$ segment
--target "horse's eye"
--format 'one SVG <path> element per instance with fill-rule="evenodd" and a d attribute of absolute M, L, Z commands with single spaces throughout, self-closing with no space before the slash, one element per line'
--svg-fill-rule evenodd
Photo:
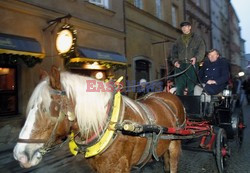
<path fill-rule="evenodd" d="M 44 112 L 45 114 L 46 110 L 45 108 L 44 108 L 42 108 L 42 112 Z"/>

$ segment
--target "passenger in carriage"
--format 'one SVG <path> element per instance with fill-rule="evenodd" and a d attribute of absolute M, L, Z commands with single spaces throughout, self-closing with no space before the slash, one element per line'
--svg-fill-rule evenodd
<path fill-rule="evenodd" d="M 221 57 L 219 51 L 216 49 L 211 49 L 208 53 L 208 59 L 205 60 L 202 68 L 200 69 L 199 74 L 200 81 L 202 82 L 203 86 L 203 88 L 196 86 L 195 89 L 194 95 L 200 95 L 203 90 L 206 94 L 211 95 L 215 95 L 223 91 L 223 90 L 226 86 L 229 80 L 230 75 L 229 70 L 229 65 L 226 59 Z"/>

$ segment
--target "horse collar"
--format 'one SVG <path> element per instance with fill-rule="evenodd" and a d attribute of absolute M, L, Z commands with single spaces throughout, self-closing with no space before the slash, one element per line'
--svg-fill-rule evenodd
<path fill-rule="evenodd" d="M 85 158 L 89 158 L 97 155 L 104 151 L 105 151 L 112 142 L 115 136 L 116 132 L 116 125 L 118 122 L 120 118 L 119 115 L 120 115 L 121 105 L 121 94 L 119 90 L 118 90 L 114 96 L 113 101 L 113 107 L 107 108 L 109 109 L 108 111 L 111 116 L 109 116 L 109 121 L 104 132 L 100 138 L 99 137 L 98 141 L 93 144 L 85 146 L 83 146 L 77 145 L 74 139 L 74 135 L 72 131 L 71 138 L 69 143 L 69 147 L 72 154 L 75 155 L 79 152 L 84 153 Z M 120 82 L 121 78 L 116 81 Z"/>

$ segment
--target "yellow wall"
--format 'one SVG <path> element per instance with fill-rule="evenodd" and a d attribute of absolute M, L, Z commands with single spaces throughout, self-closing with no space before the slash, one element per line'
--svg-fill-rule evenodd
<path fill-rule="evenodd" d="M 77 36 L 78 38 L 77 45 L 86 47 L 115 52 L 125 55 L 124 42 L 125 35 L 124 32 L 124 26 L 123 1 L 111 0 L 109 10 L 104 9 L 95 5 L 83 1 L 67 0 L 52 0 L 48 1 L 32 0 L 15 1 L 11 0 L 6 0 L 4 1 L 0 1 L 0 12 L 1 16 L 0 21 L 1 25 L 0 29 L 0 33 L 22 36 L 23 37 L 30 37 L 36 39 L 41 45 L 45 57 L 41 64 L 37 64 L 32 68 L 28 68 L 21 60 L 18 66 L 18 110 L 20 114 L 25 115 L 27 103 L 35 87 L 39 82 L 39 72 L 41 68 L 49 72 L 52 65 L 57 65 L 60 69 L 64 70 L 64 60 L 58 56 L 55 45 L 55 41 L 58 29 L 66 22 L 74 26 L 78 33 Z M 56 26 L 54 25 L 46 30 L 42 30 L 48 26 L 47 21 L 67 15 L 69 12 L 73 17 L 69 20 L 64 20 Z M 119 71 L 117 76 L 123 74 L 124 76 L 124 70 Z"/>

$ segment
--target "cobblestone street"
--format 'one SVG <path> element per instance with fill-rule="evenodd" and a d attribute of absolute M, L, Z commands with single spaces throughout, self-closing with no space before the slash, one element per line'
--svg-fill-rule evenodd
<path fill-rule="evenodd" d="M 0 133 L 1 137 L 0 154 L 0 168 L 1 172 L 12 173 L 24 173 L 28 172 L 37 173 L 69 172 L 74 173 L 86 172 L 90 173 L 93 172 L 81 155 L 74 157 L 70 154 L 66 145 L 62 148 L 60 150 L 56 150 L 46 155 L 38 166 L 28 169 L 22 169 L 19 165 L 14 159 L 12 155 L 12 151 L 20 128 L 6 125 L 1 128 Z M 217 173 L 217 169 L 214 155 L 210 153 L 198 152 L 183 150 L 179 165 L 179 173 Z M 250 129 L 246 128 L 244 135 L 244 142 L 241 149 L 237 150 L 235 142 L 236 141 L 230 142 L 230 144 L 232 151 L 231 156 L 228 161 L 228 173 L 250 173 L 249 162 L 250 164 L 250 150 L 249 148 L 250 140 L 248 137 L 250 134 Z M 153 162 L 148 164 L 140 171 L 133 171 L 133 173 L 141 172 L 142 173 L 153 173 L 151 172 L 163 173 L 163 166 L 162 162 Z M 250 105 L 244 108 L 245 124 L 249 126 L 250 122 L 249 116 L 250 112 Z M 9 139 L 8 143 L 3 142 L 5 138 Z"/>

